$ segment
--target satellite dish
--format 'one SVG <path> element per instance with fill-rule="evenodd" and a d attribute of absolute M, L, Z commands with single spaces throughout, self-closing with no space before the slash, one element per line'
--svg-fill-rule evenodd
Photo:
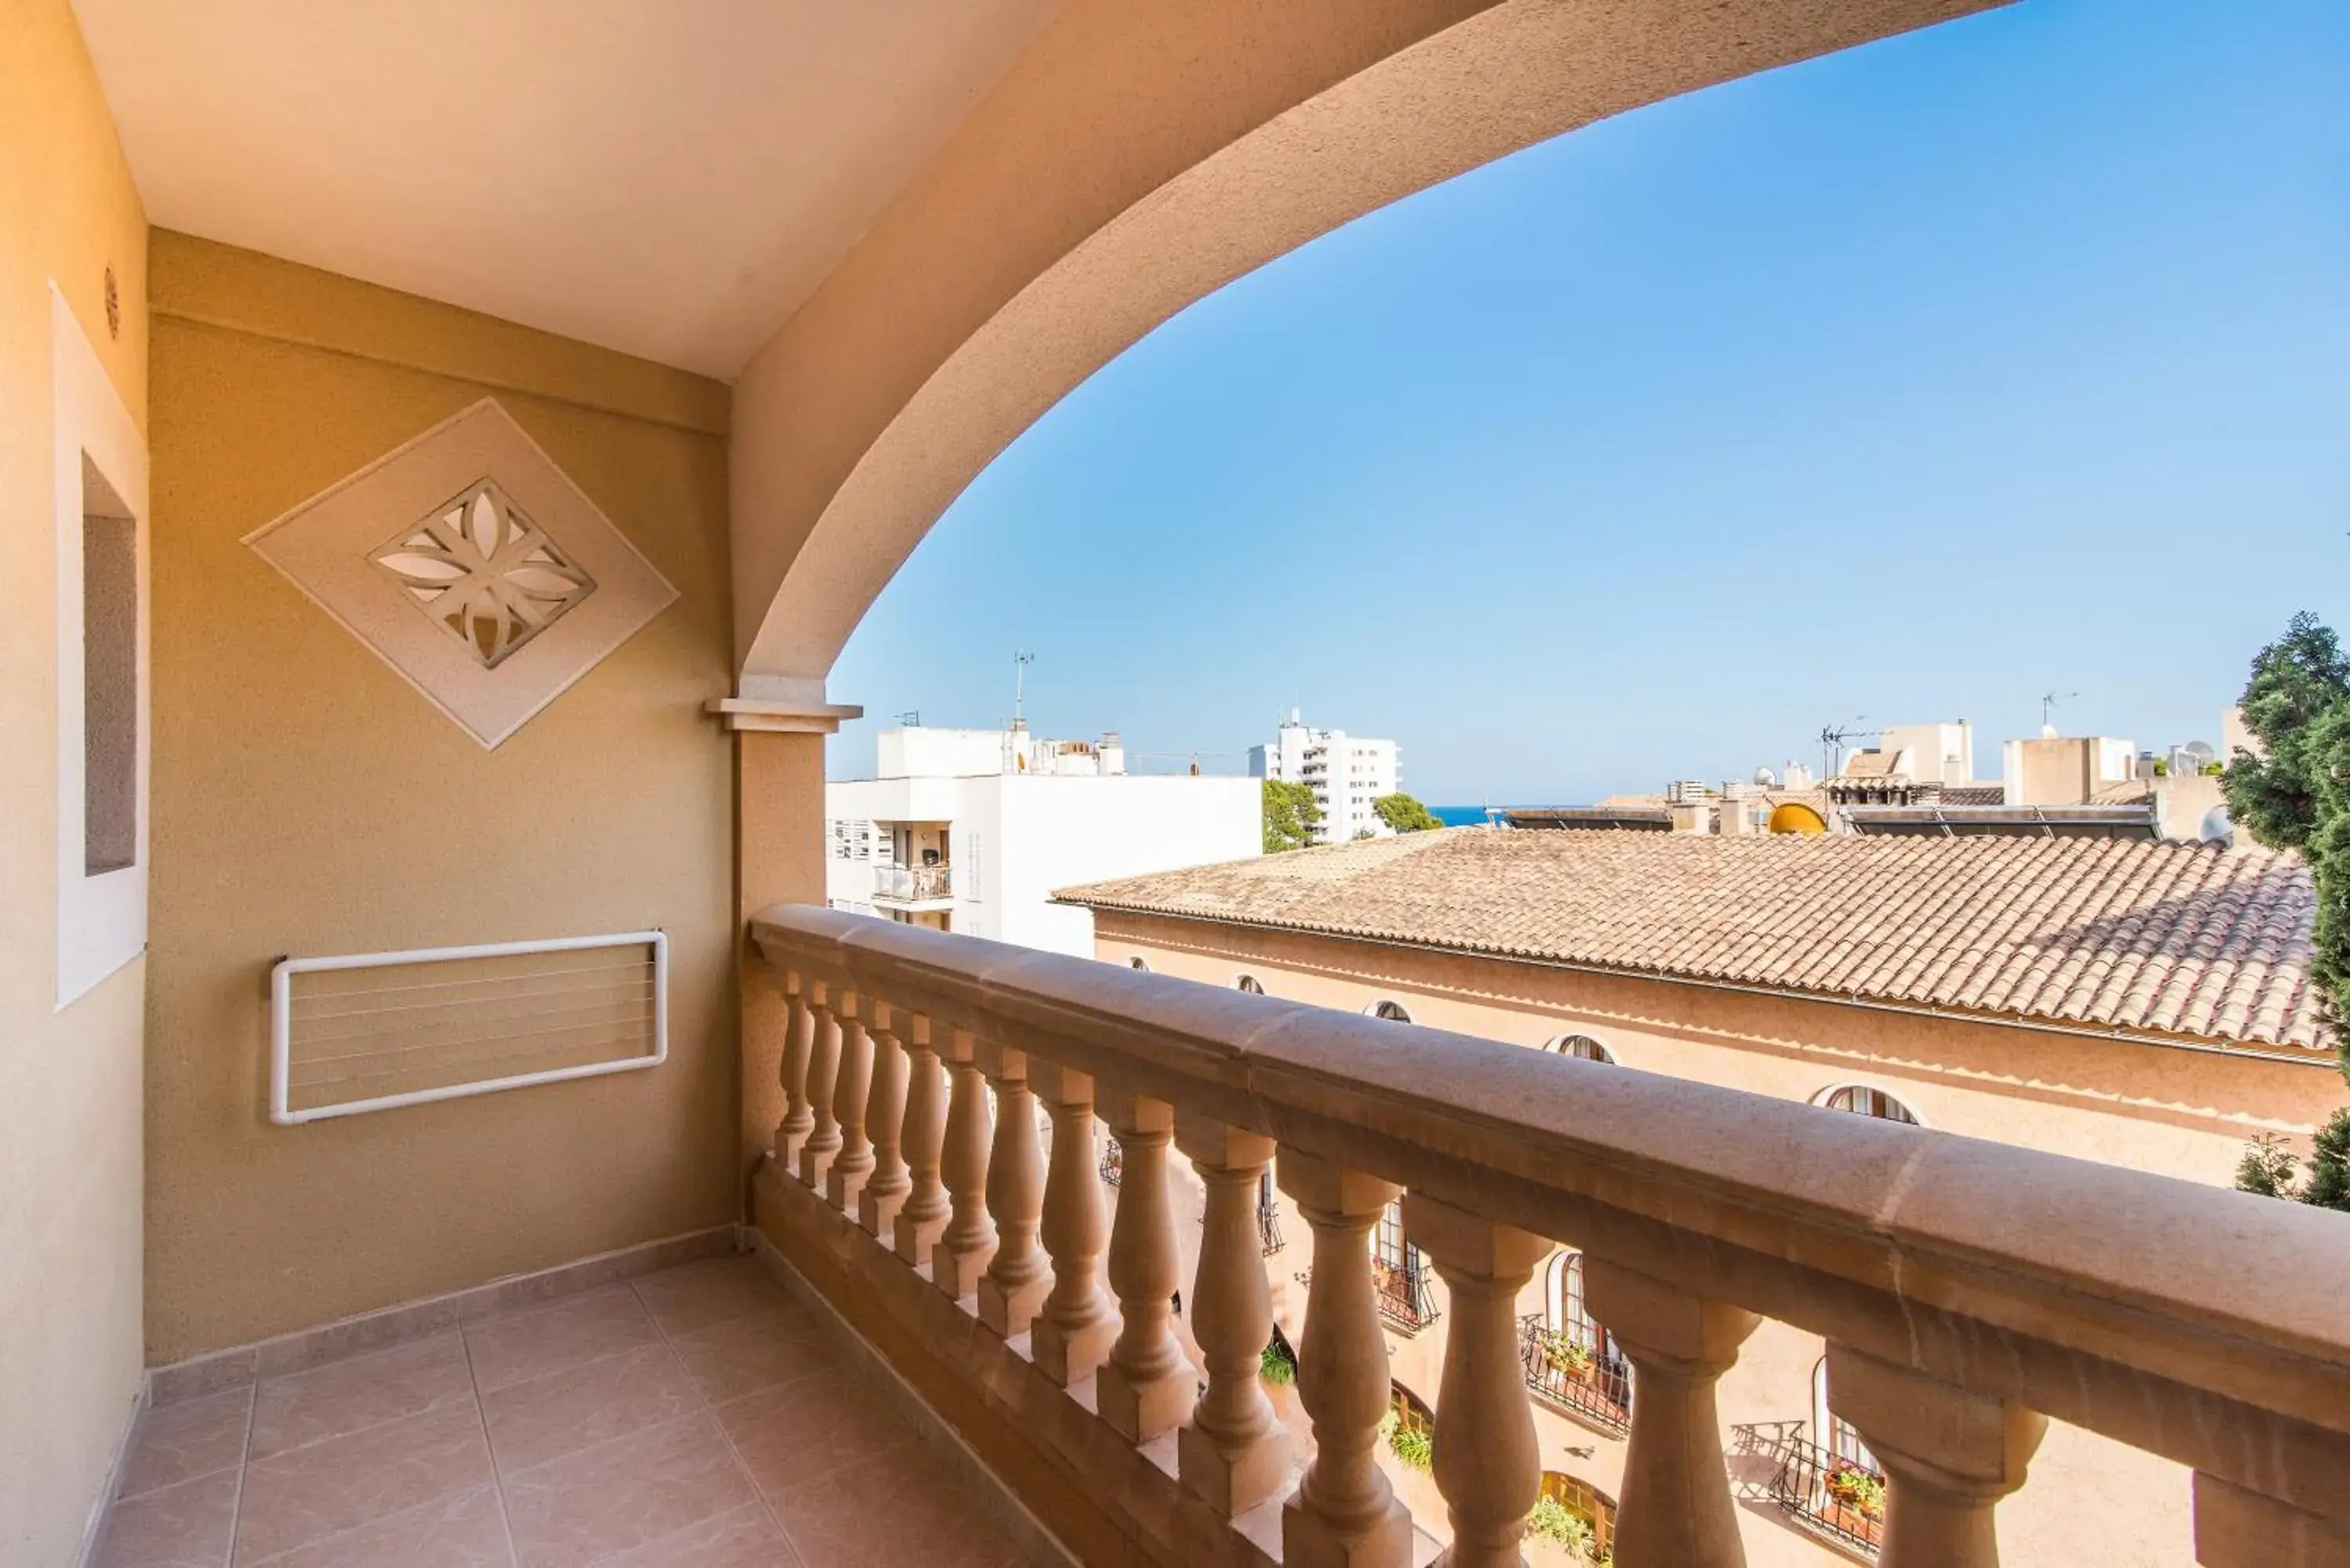
<path fill-rule="evenodd" d="M 2232 848 L 2234 844 L 2234 833 L 2231 817 L 2227 806 L 2223 804 L 2213 808 L 2202 818 L 2198 836 L 2202 842 L 2216 844 L 2224 848 Z"/>
<path fill-rule="evenodd" d="M 1758 766 L 1752 773 L 1752 784 L 1766 789 L 1775 788 L 1778 781 L 1772 770 L 1766 766 Z"/>
<path fill-rule="evenodd" d="M 1807 805 L 1797 802 L 1785 802 L 1774 808 L 1768 820 L 1767 832 L 1773 835 L 1811 835 L 1825 834 L 1827 830 L 1825 822 L 1819 813 Z"/>

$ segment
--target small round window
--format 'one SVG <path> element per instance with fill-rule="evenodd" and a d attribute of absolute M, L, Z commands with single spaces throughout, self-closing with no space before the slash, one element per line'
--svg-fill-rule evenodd
<path fill-rule="evenodd" d="M 1141 956 L 1134 956 L 1129 959 L 1129 965 L 1132 970 L 1139 972 L 1151 973 L 1149 966 Z"/>
<path fill-rule="evenodd" d="M 1372 1016 L 1386 1021 L 1408 1023 L 1411 1022 L 1410 1016 L 1402 1004 L 1390 999 L 1381 999 L 1368 1010 Z"/>
<path fill-rule="evenodd" d="M 1244 993 L 1261 996 L 1266 994 L 1263 984 L 1253 975 L 1241 974 L 1236 981 L 1236 989 Z"/>

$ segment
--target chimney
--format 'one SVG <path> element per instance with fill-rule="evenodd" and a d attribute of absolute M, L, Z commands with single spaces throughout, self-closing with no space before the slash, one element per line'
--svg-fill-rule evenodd
<path fill-rule="evenodd" d="M 1669 806 L 1673 833 L 1708 835 L 1713 832 L 1713 808 L 1711 802 L 1700 796 L 1678 800 Z"/>
<path fill-rule="evenodd" d="M 1111 730 L 1103 733 L 1098 749 L 1099 771 L 1103 775 L 1123 774 L 1127 772 L 1121 733 Z"/>

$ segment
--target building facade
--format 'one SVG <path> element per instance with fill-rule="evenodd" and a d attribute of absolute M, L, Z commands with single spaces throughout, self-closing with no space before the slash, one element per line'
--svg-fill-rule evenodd
<path fill-rule="evenodd" d="M 2139 841 L 1712 837 L 1669 833 L 1528 833 L 1465 828 L 1069 891 L 1095 912 L 1099 958 L 1131 968 L 1656 1074 L 2224 1187 L 2253 1131 L 2307 1137 L 2343 1096 L 2305 982 L 2310 885 L 2298 863 L 2265 853 Z M 1827 1402 L 1823 1340 L 1781 1323 L 1762 1323 L 1718 1386 L 1721 1436 L 1749 1563 L 1799 1568 L 1873 1555 L 1883 1531 L 1876 1459 Z M 1516 1307 L 1546 1487 L 1605 1540 L 1620 1490 L 1635 1379 L 1585 1297 L 1580 1253 L 1563 1246 L 1535 1270 Z M 2184 1469 L 2077 1428 L 2056 1427 L 2032 1460 L 2036 1485 L 2002 1507 L 2000 1537 L 2012 1561 L 2186 1568 L 2190 1480 Z M 1397 1210 L 1374 1232 L 1375 1267 L 1400 1423 L 1436 1403 L 1451 1303 Z M 1940 913 L 1875 925 L 1885 939 L 1864 955 L 1848 940 L 1856 916 L 1935 887 Z M 1268 1265 L 1277 1322 L 1294 1341 L 1310 1274 L 1275 1256 Z M 1430 1479 L 1392 1442 L 1381 1462 L 1418 1518 L 1440 1507 Z M 2096 971 L 2097 932 L 2129 925 L 2144 940 L 2138 972 Z M 2284 932 L 2230 934 L 2229 909 L 2242 900 L 2287 914 Z M 1918 960 L 1956 950 L 1978 954 L 1971 971 L 1918 985 Z M 1276 1201 L 1268 1235 L 1303 1229 Z"/>
<path fill-rule="evenodd" d="M 1057 741 L 1035 735 L 1024 726 L 1001 731 L 912 726 L 886 730 L 878 737 L 876 778 L 829 782 L 826 787 L 826 891 L 832 908 L 1079 956 L 1092 950 L 1091 919 L 1084 909 L 1051 901 L 1051 890 L 1073 881 L 1139 874 L 1252 857 L 1261 850 L 1258 791 L 1248 778 L 1129 774 L 1117 732 L 1095 742 Z"/>
<path fill-rule="evenodd" d="M 1271 743 L 1252 748 L 1249 756 L 1251 776 L 1310 785 L 1322 817 L 1312 832 L 1316 844 L 1346 843 L 1363 836 L 1388 836 L 1394 831 L 1373 810 L 1377 799 L 1401 790 L 1399 745 L 1391 740 L 1350 736 L 1345 731 L 1316 729 L 1304 724 L 1299 710 L 1292 709 Z"/>

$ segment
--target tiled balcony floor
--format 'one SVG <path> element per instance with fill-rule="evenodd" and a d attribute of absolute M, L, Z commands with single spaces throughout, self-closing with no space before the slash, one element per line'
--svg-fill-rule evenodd
<path fill-rule="evenodd" d="M 998 1568 L 1023 1561 L 1012 1541 L 868 1388 L 851 1379 L 827 1333 L 745 1257 L 696 1263 L 452 1329 L 398 1347 L 155 1407 L 136 1441 L 98 1559 L 101 1568 Z"/>

